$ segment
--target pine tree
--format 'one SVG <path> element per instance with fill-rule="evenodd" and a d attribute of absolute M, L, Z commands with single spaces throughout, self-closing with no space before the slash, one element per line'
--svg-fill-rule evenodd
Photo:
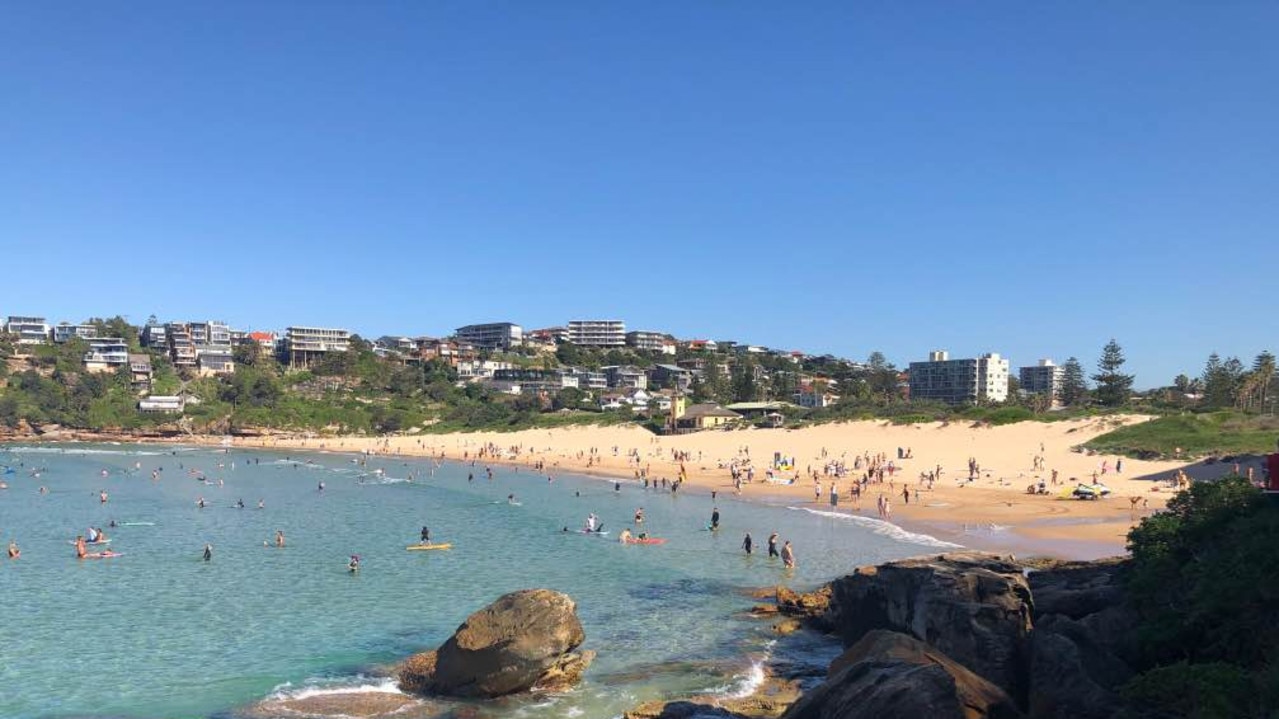
<path fill-rule="evenodd" d="M 1123 374 L 1119 371 L 1126 361 L 1118 343 L 1112 338 L 1105 346 L 1098 362 L 1098 373 L 1092 376 L 1097 385 L 1096 393 L 1099 401 L 1103 406 L 1114 407 L 1122 406 L 1127 400 L 1130 394 L 1134 376 Z"/>
<path fill-rule="evenodd" d="M 1063 365 L 1063 372 L 1061 386 L 1059 392 L 1059 400 L 1063 405 L 1070 406 L 1079 404 L 1086 399 L 1088 389 L 1082 368 L 1076 357 L 1069 357 Z"/>
<path fill-rule="evenodd" d="M 1224 408 L 1232 405 L 1235 397 L 1236 381 L 1232 374 L 1230 367 L 1239 364 L 1236 358 L 1233 363 L 1223 362 L 1217 353 L 1213 352 L 1209 357 L 1202 375 L 1203 393 L 1203 406 L 1210 408 Z"/>

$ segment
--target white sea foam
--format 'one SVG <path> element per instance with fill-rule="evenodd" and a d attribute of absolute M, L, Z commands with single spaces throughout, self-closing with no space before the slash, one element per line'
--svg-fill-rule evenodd
<path fill-rule="evenodd" d="M 323 696 L 348 695 L 370 693 L 403 694 L 393 677 L 374 680 L 359 675 L 351 680 L 312 679 L 302 686 L 295 688 L 290 682 L 277 686 L 267 698 L 271 701 L 281 701 L 300 700 Z M 348 683 L 351 681 L 361 682 L 356 684 Z"/>
<path fill-rule="evenodd" d="M 101 449 L 89 448 L 41 446 L 11 446 L 4 449 L 15 454 L 46 454 L 69 455 L 98 455 L 121 456 L 163 456 L 169 453 L 161 451 Z"/>
<path fill-rule="evenodd" d="M 800 507 L 788 506 L 787 509 L 806 512 L 817 515 L 851 522 L 868 529 L 874 533 L 883 536 L 899 541 L 939 548 L 958 548 L 962 545 L 944 541 L 931 536 L 907 531 L 889 522 L 859 515 Z"/>

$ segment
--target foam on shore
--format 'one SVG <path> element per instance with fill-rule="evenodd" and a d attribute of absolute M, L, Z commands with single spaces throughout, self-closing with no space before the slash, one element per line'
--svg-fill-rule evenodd
<path fill-rule="evenodd" d="M 801 507 L 788 506 L 787 509 L 807 512 L 815 515 L 852 522 L 867 529 L 876 534 L 900 541 L 931 547 L 947 549 L 962 548 L 962 545 L 944 541 L 928 535 L 910 532 L 890 522 L 873 518 L 847 513 Z"/>

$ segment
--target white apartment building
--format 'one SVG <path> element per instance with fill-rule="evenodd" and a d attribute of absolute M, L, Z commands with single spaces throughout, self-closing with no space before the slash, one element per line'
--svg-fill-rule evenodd
<path fill-rule="evenodd" d="M 477 324 L 457 328 L 454 334 L 457 339 L 483 349 L 505 349 L 523 344 L 523 328 L 517 324 L 506 322 L 495 323 Z"/>
<path fill-rule="evenodd" d="M 568 341 L 579 346 L 606 347 L 618 347 L 625 346 L 626 340 L 625 322 L 619 320 L 575 320 L 568 323 Z"/>
<path fill-rule="evenodd" d="M 173 322 L 165 324 L 163 335 L 167 343 L 171 361 L 175 368 L 195 368 L 197 359 L 196 346 L 193 339 L 191 326 L 186 323 L 178 323 Z"/>
<path fill-rule="evenodd" d="M 63 344 L 75 338 L 79 338 L 88 340 L 97 337 L 97 332 L 96 327 L 92 325 L 72 325 L 68 323 L 61 323 L 53 328 L 53 341 L 58 344 Z"/>
<path fill-rule="evenodd" d="M 639 350 L 669 354 L 675 354 L 675 343 L 667 337 L 664 333 L 648 331 L 632 331 L 625 334 L 626 345 Z"/>
<path fill-rule="evenodd" d="M 21 345 L 30 345 L 47 344 L 49 340 L 50 328 L 44 317 L 22 316 L 9 316 L 4 328 L 5 332 L 17 336 L 17 343 Z"/>
<path fill-rule="evenodd" d="M 1040 359 L 1036 365 L 1019 368 L 1019 382 L 1022 390 L 1028 393 L 1047 395 L 1055 403 L 1060 394 L 1064 373 L 1064 368 L 1055 364 L 1051 359 Z"/>
<path fill-rule="evenodd" d="M 988 353 L 974 359 L 950 359 L 946 351 L 933 351 L 926 362 L 912 362 L 909 366 L 909 378 L 910 396 L 912 400 L 935 400 L 953 404 L 983 402 L 1004 402 L 1007 398 L 1009 371 L 1009 362 L 996 353 Z"/>
<path fill-rule="evenodd" d="M 291 367 L 305 367 L 329 352 L 344 352 L 350 349 L 350 333 L 347 329 L 293 326 L 286 328 L 284 347 Z"/>
<path fill-rule="evenodd" d="M 129 364 L 129 350 L 127 342 L 121 338 L 96 338 L 88 340 L 90 349 L 85 355 L 83 361 L 87 372 L 104 372 L 111 371 Z"/>

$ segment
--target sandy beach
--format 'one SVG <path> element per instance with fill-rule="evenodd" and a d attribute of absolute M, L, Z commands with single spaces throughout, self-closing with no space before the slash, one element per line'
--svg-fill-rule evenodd
<path fill-rule="evenodd" d="M 907 529 L 975 548 L 1074 558 L 1091 558 L 1124 553 L 1125 533 L 1143 517 L 1162 508 L 1175 491 L 1168 483 L 1181 468 L 1200 478 L 1227 473 L 1229 466 L 1190 467 L 1188 462 L 1144 461 L 1083 453 L 1073 448 L 1120 425 L 1149 420 L 1145 417 L 1129 416 L 1044 423 L 1028 422 L 996 427 L 951 424 L 895 425 L 882 420 L 842 423 L 795 430 L 733 430 L 658 437 L 636 427 L 592 427 L 514 432 L 367 438 L 274 437 L 230 439 L 234 447 L 438 457 L 539 470 L 543 477 L 568 472 L 639 481 L 685 480 L 680 492 L 726 495 L 738 493 L 730 469 L 735 463 L 744 479 L 753 468 L 753 480 L 741 482 L 740 498 L 881 518 Z M 1107 499 L 1088 501 L 1069 497 L 1077 482 L 1101 481 L 1113 491 Z M 875 464 L 885 469 L 883 482 L 872 479 L 856 503 L 850 489 Z M 1029 494 L 1026 488 L 1043 480 L 1047 494 Z M 879 515 L 879 497 L 889 500 L 890 516 Z M 838 507 L 829 503 L 832 482 L 840 495 Z M 844 477 L 834 475 L 842 463 Z M 970 474 L 970 459 L 979 469 Z"/>

